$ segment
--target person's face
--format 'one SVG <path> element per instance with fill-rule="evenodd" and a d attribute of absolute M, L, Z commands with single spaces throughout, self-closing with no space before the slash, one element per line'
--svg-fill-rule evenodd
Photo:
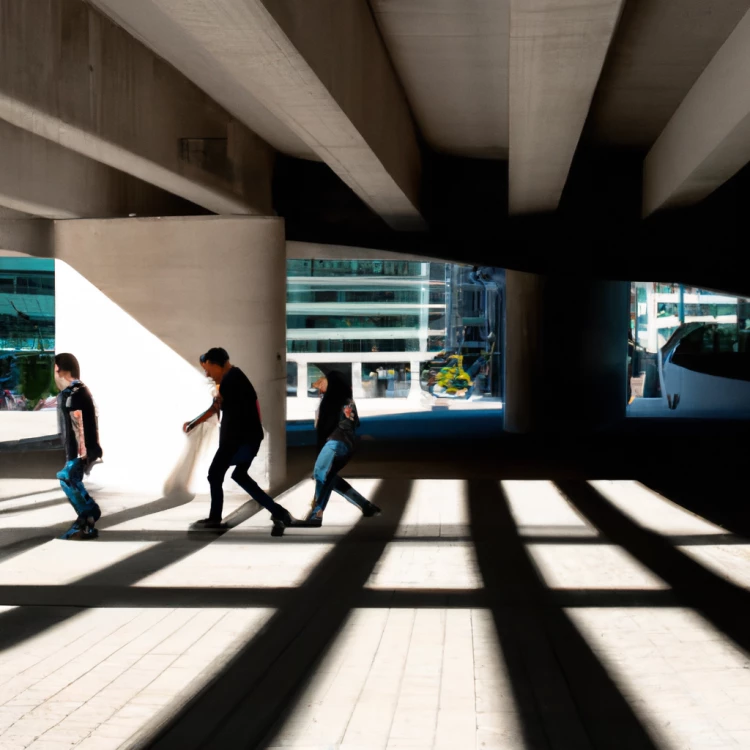
<path fill-rule="evenodd" d="M 201 363 L 201 365 L 207 377 L 211 378 L 216 384 L 220 383 L 223 375 L 223 368 L 216 364 L 211 362 L 206 361 Z"/>
<path fill-rule="evenodd" d="M 54 378 L 56 386 L 60 391 L 64 390 L 72 379 L 72 378 L 69 372 L 61 372 L 57 364 L 55 364 L 54 369 Z"/>
<path fill-rule="evenodd" d="M 327 377 L 323 376 L 312 384 L 312 388 L 318 390 L 321 394 L 325 394 L 327 390 L 328 382 Z"/>

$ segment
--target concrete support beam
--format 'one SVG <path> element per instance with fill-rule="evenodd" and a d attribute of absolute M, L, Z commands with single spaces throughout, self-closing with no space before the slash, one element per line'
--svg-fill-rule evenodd
<path fill-rule="evenodd" d="M 511 0 L 510 39 L 509 211 L 513 214 L 553 211 L 557 208 L 605 59 L 625 0 L 592 0 L 582 3 L 572 0 Z"/>
<path fill-rule="evenodd" d="M 367 3 L 349 0 L 201 0 L 187 4 L 182 0 L 93 0 L 97 6 L 140 38 L 248 126 L 280 150 L 291 155 L 322 159 L 369 207 L 396 229 L 420 229 L 424 226 L 417 206 L 420 182 L 420 152 L 407 103 Z"/>
<path fill-rule="evenodd" d="M 251 473 L 265 487 L 277 485 L 286 475 L 285 396 L 285 305 L 286 291 L 284 225 L 282 219 L 263 217 L 178 217 L 174 218 L 55 222 L 57 350 L 74 352 L 81 363 L 83 380 L 91 387 L 98 406 L 104 462 L 94 479 L 108 486 L 155 492 L 173 490 L 176 475 L 198 492 L 208 492 L 207 467 L 218 438 L 214 423 L 206 435 L 187 438 L 181 432 L 182 423 L 196 416 L 210 404 L 210 390 L 198 363 L 198 356 L 212 346 L 223 346 L 253 382 L 259 395 L 266 437 Z M 156 403 L 145 403 L 139 382 L 148 383 L 147 392 L 159 395 Z"/>
<path fill-rule="evenodd" d="M 6 251 L 39 257 L 52 257 L 53 252 L 52 235 L 52 222 L 41 219 L 0 219 L 0 251 Z"/>
<path fill-rule="evenodd" d="M 58 144 L 11 125 L 0 119 L 0 153 L 2 160 L 0 171 L 0 206 L 44 218 L 55 219 L 126 216 L 131 213 L 142 215 L 178 215 L 195 213 L 195 206 L 162 190 L 65 148 Z"/>
<path fill-rule="evenodd" d="M 646 216 L 659 209 L 684 205 L 700 201 L 730 178 L 750 161 L 750 88 L 747 83 L 750 76 L 750 12 L 749 10 L 698 79 L 653 146 L 644 163 L 643 192 L 643 211 Z"/>
<path fill-rule="evenodd" d="M 159 187 L 214 212 L 226 214 L 271 213 L 272 149 L 229 115 L 188 79 L 95 9 L 79 0 L 4 0 L 0 6 L 0 118 L 73 151 Z"/>

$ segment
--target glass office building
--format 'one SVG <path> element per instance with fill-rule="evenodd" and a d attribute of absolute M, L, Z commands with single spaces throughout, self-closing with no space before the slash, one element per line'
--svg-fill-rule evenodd
<path fill-rule="evenodd" d="M 407 260 L 304 260 L 287 261 L 287 386 L 289 419 L 307 418 L 315 402 L 309 402 L 311 384 L 329 369 L 338 369 L 351 378 L 355 398 L 380 401 L 364 407 L 365 412 L 423 410 L 440 401 L 445 405 L 467 404 L 500 407 L 502 379 L 501 359 L 503 275 L 495 269 L 479 269 L 453 264 Z"/>
<path fill-rule="evenodd" d="M 55 340 L 55 296 L 54 261 L 47 259 L 13 258 L 0 258 L 0 411 L 28 411 L 42 406 L 45 398 L 54 392 L 53 367 Z"/>

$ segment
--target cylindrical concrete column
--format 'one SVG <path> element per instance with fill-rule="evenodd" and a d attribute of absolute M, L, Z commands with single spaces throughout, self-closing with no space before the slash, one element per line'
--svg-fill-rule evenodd
<path fill-rule="evenodd" d="M 114 487 L 160 491 L 171 478 L 189 446 L 180 426 L 210 405 L 210 390 L 198 363 L 199 354 L 220 345 L 252 381 L 258 393 L 266 436 L 251 473 L 263 486 L 275 486 L 286 474 L 285 401 L 286 385 L 285 304 L 285 241 L 283 220 L 263 217 L 183 217 L 159 219 L 86 220 L 55 223 L 55 252 L 57 260 L 56 321 L 58 351 L 70 351 L 80 359 L 83 381 L 90 386 L 97 404 L 105 462 L 96 474 Z M 194 469 L 193 491 L 207 491 L 205 459 Z M 214 425 L 203 454 L 208 459 L 218 438 Z"/>
<path fill-rule="evenodd" d="M 625 417 L 626 396 L 629 283 L 543 276 L 508 270 L 506 274 L 506 323 L 505 430 L 517 433 L 553 432 L 584 432 L 615 425 Z"/>

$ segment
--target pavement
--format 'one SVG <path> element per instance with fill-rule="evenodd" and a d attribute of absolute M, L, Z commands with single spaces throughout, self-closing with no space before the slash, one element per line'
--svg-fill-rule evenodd
<path fill-rule="evenodd" d="M 530 471 L 507 448 L 497 462 L 420 458 L 409 461 L 408 448 L 399 445 L 394 456 L 368 456 L 347 468 L 351 483 L 384 509 L 380 517 L 363 518 L 355 508 L 334 495 L 321 529 L 289 529 L 283 538 L 271 538 L 269 515 L 236 495 L 227 495 L 228 532 L 190 532 L 189 523 L 207 514 L 207 496 L 137 497 L 102 488 L 96 494 L 104 512 L 96 542 L 68 542 L 54 539 L 73 519 L 70 508 L 52 478 L 60 456 L 54 451 L 22 455 L 0 465 L 0 748 L 43 750 L 138 748 L 294 748 L 304 750 L 377 748 L 528 749 L 750 748 L 750 542 L 718 479 L 703 488 L 697 501 L 713 491 L 704 517 L 690 509 L 684 486 L 663 473 L 660 493 L 618 470 L 591 480 L 568 459 L 542 467 L 538 450 Z M 289 485 L 276 498 L 298 517 L 304 514 L 312 494 L 309 450 L 291 455 Z"/>

